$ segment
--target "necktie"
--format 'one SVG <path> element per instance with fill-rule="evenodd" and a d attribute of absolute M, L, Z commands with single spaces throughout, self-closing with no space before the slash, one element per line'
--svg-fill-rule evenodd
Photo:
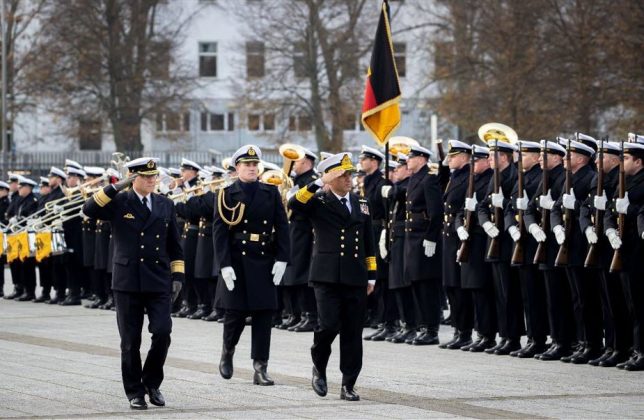
<path fill-rule="evenodd" d="M 347 203 L 347 199 L 344 197 L 343 196 L 340 200 L 343 205 L 347 210 L 350 215 L 351 211 L 348 206 Z"/>
<path fill-rule="evenodd" d="M 143 197 L 142 199 L 142 203 L 145 208 L 146 212 L 148 215 L 152 212 L 151 211 L 148 205 L 148 201 L 147 197 Z"/>

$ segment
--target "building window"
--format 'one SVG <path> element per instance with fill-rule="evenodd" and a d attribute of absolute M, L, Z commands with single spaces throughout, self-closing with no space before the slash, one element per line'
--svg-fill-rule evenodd
<path fill-rule="evenodd" d="M 180 131 L 180 114 L 176 113 L 166 113 L 165 116 L 165 131 Z"/>
<path fill-rule="evenodd" d="M 398 43 L 394 42 L 393 44 L 394 54 L 394 58 L 399 77 L 406 77 L 406 43 Z"/>
<path fill-rule="evenodd" d="M 265 131 L 271 131 L 275 130 L 275 114 L 269 113 L 271 114 L 264 114 L 263 118 L 264 128 Z"/>
<path fill-rule="evenodd" d="M 247 78 L 262 78 L 265 74 L 265 46 L 263 42 L 257 41 L 247 41 L 246 46 Z"/>
<path fill-rule="evenodd" d="M 100 121 L 96 120 L 81 120 L 79 123 L 79 148 L 82 150 L 101 150 L 101 130 L 102 126 Z"/>
<path fill-rule="evenodd" d="M 299 78 L 303 78 L 307 76 L 307 50 L 306 45 L 303 41 L 294 45 L 293 60 L 293 69 L 295 77 Z"/>
<path fill-rule="evenodd" d="M 289 128 L 288 126 L 289 131 L 311 131 L 312 125 L 311 118 L 307 115 L 301 115 L 297 116 L 290 116 L 289 119 Z"/>
<path fill-rule="evenodd" d="M 201 112 L 200 117 L 200 121 L 201 131 L 208 131 L 208 112 Z"/>
<path fill-rule="evenodd" d="M 168 112 L 162 113 L 157 113 L 155 119 L 157 132 L 171 132 L 190 131 L 190 112 Z"/>
<path fill-rule="evenodd" d="M 251 131 L 259 131 L 260 129 L 260 115 L 258 114 L 249 114 L 248 117 L 248 130 Z"/>
<path fill-rule="evenodd" d="M 199 42 L 199 77 L 217 77 L 217 42 Z"/>
<path fill-rule="evenodd" d="M 225 129 L 224 124 L 224 119 L 225 115 L 221 114 L 211 113 L 210 116 L 210 130 L 213 131 L 222 131 Z"/>

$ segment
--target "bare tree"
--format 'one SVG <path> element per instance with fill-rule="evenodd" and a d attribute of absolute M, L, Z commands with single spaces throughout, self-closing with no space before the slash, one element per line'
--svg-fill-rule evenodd
<path fill-rule="evenodd" d="M 355 120 L 360 108 L 364 84 L 365 57 L 369 51 L 379 9 L 365 0 L 312 0 L 292 1 L 266 0 L 257 5 L 245 2 L 225 4 L 242 22 L 253 22 L 247 28 L 246 39 L 250 42 L 261 43 L 265 52 L 265 63 L 263 71 L 257 74 L 249 73 L 235 83 L 239 104 L 243 109 L 276 112 L 289 120 L 289 126 L 282 127 L 276 134 L 280 140 L 288 139 L 289 131 L 312 127 L 319 150 L 340 151 L 344 145 L 343 127 Z"/>
<path fill-rule="evenodd" d="M 186 15 L 179 2 L 170 3 L 160 0 L 49 0 L 43 10 L 41 34 L 37 49 L 32 53 L 33 65 L 30 72 L 30 81 L 39 92 L 46 95 L 53 104 L 51 111 L 65 117 L 75 127 L 79 120 L 109 120 L 116 147 L 121 150 L 142 150 L 141 125 L 143 120 L 164 109 L 175 109 L 184 105 L 195 86 L 196 76 L 193 71 L 181 67 L 180 61 L 175 59 L 185 26 L 195 14 Z"/>

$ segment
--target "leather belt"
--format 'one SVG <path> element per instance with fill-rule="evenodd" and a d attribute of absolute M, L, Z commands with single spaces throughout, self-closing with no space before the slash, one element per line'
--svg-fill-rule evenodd
<path fill-rule="evenodd" d="M 273 240 L 273 235 L 252 233 L 248 234 L 239 233 L 235 233 L 234 238 L 238 240 L 244 240 L 252 242 L 272 242 Z"/>

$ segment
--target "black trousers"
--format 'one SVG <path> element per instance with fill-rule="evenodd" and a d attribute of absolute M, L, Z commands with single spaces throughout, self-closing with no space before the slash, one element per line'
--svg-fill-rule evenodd
<path fill-rule="evenodd" d="M 114 291 L 114 295 L 119 333 L 121 338 L 121 370 L 124 389 L 128 399 L 145 396 L 145 387 L 152 388 L 159 388 L 164 378 L 163 368 L 171 341 L 171 335 L 172 323 L 170 314 L 171 306 L 171 295 L 167 293 L 142 293 Z M 141 337 L 144 318 L 144 313 L 147 313 L 149 322 L 148 329 L 151 334 L 151 344 L 145 363 L 142 368 L 140 353 Z"/>
<path fill-rule="evenodd" d="M 20 275 L 20 283 L 22 286 L 25 293 L 31 296 L 35 296 L 36 281 L 36 265 L 34 257 L 30 257 L 21 262 L 19 271 Z"/>
<path fill-rule="evenodd" d="M 455 329 L 459 331 L 472 331 L 474 324 L 474 304 L 471 291 L 457 287 L 445 286 L 445 290 L 450 304 L 450 314 L 451 322 Z"/>
<path fill-rule="evenodd" d="M 336 336 L 340 334 L 340 370 L 343 374 L 342 385 L 353 386 L 357 380 L 362 367 L 362 358 L 363 354 L 362 341 L 363 322 L 366 311 L 367 299 L 366 287 L 339 285 L 341 284 L 330 284 L 314 283 L 314 289 L 318 308 L 319 322 L 319 327 L 314 333 L 313 345 L 311 349 L 312 360 L 315 367 L 322 372 L 326 372 L 328 361 L 331 354 L 331 347 Z"/>
<path fill-rule="evenodd" d="M 53 258 L 49 257 L 44 259 L 38 263 L 38 268 L 40 284 L 42 291 L 42 295 L 49 295 L 51 291 L 53 284 L 53 272 L 52 259 Z"/>
<path fill-rule="evenodd" d="M 479 288 L 465 289 L 471 291 L 474 304 L 475 318 L 475 327 L 478 333 L 483 336 L 492 339 L 496 337 L 498 326 L 496 314 L 495 296 L 493 286 Z"/>
<path fill-rule="evenodd" d="M 525 334 L 525 327 L 521 291 L 517 271 L 511 267 L 509 262 L 494 262 L 491 264 L 493 273 L 495 297 L 499 335 L 504 338 L 518 340 L 521 336 Z"/>
<path fill-rule="evenodd" d="M 58 299 L 64 299 L 65 297 L 67 285 L 67 280 L 66 265 L 67 255 L 51 256 L 52 274 L 53 286 L 56 291 Z"/>
<path fill-rule="evenodd" d="M 312 287 L 309 287 L 307 284 L 300 285 L 288 286 L 287 289 L 289 289 L 296 308 L 297 308 L 296 313 L 310 313 L 315 316 L 317 313 L 317 306 L 315 297 L 315 293 Z"/>
<path fill-rule="evenodd" d="M 271 322 L 274 311 L 270 310 L 250 311 L 245 311 L 231 310 L 227 309 L 225 313 L 224 323 L 223 340 L 224 346 L 228 349 L 234 349 L 238 343 L 245 326 L 245 318 L 250 315 L 252 319 L 251 329 L 252 333 L 251 340 L 251 359 L 258 360 L 268 361 L 270 353 L 271 329 Z"/>
<path fill-rule="evenodd" d="M 545 343 L 549 334 L 548 314 L 547 313 L 545 284 L 542 274 L 536 265 L 526 265 L 519 267 L 519 277 L 525 317 L 527 328 L 527 336 L 537 343 Z"/>
<path fill-rule="evenodd" d="M 628 305 L 626 300 L 622 282 L 618 273 L 610 273 L 605 269 L 600 270 L 600 278 L 602 290 L 602 302 L 604 318 L 604 326 L 606 333 L 606 346 L 626 353 L 633 343 L 633 323 L 632 319 L 629 315 Z"/>
<path fill-rule="evenodd" d="M 400 320 L 405 323 L 408 328 L 415 328 L 417 324 L 416 323 L 412 290 L 411 286 L 389 290 L 395 295 L 396 305 Z"/>
<path fill-rule="evenodd" d="M 551 268 L 543 271 L 545 281 L 548 315 L 549 320 L 551 337 L 557 343 L 565 346 L 570 345 L 575 341 L 576 335 L 570 287 L 563 268 Z"/>
<path fill-rule="evenodd" d="M 10 270 L 11 274 L 12 282 L 17 293 L 22 294 L 23 290 L 23 287 L 21 283 L 21 276 L 20 267 L 22 263 L 17 259 L 9 263 Z"/>
<path fill-rule="evenodd" d="M 625 296 L 633 324 L 633 348 L 637 351 L 644 352 L 644 285 L 642 279 L 642 273 L 622 272 L 620 276 L 622 280 Z"/>
<path fill-rule="evenodd" d="M 425 327 L 438 330 L 440 319 L 440 315 L 442 311 L 441 301 L 442 285 L 441 280 L 437 278 L 432 278 L 413 282 L 412 286 L 414 305 L 416 313 L 416 319 L 419 327 Z"/>
<path fill-rule="evenodd" d="M 67 277 L 67 288 L 71 297 L 80 297 L 81 293 L 81 288 L 84 284 L 88 276 L 88 269 L 81 264 L 71 260 L 65 264 L 65 268 Z"/>
<path fill-rule="evenodd" d="M 594 269 L 588 269 L 581 267 L 567 267 L 566 270 L 571 289 L 571 295 L 573 302 L 573 310 L 578 337 L 587 346 L 599 349 L 602 347 L 603 339 L 603 333 L 600 288 L 598 272 Z"/>

